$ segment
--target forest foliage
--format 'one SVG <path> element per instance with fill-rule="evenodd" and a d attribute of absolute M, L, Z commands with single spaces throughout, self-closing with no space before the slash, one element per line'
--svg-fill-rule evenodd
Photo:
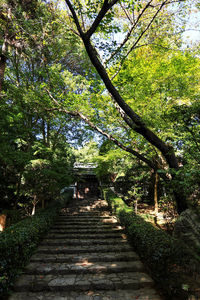
<path fill-rule="evenodd" d="M 126 181 L 128 185 L 126 197 L 130 198 L 142 194 L 150 194 L 152 179 L 155 174 L 159 174 L 162 189 L 160 196 L 175 201 L 179 213 L 190 205 L 198 204 L 199 194 L 199 180 L 200 144 L 199 134 L 200 106 L 199 96 L 200 68 L 198 44 L 185 45 L 182 34 L 188 25 L 188 16 L 199 10 L 199 2 L 187 0 L 183 1 L 67 1 L 33 1 L 1 0 L 0 17 L 0 43 L 1 47 L 0 62 L 0 125 L 1 129 L 0 142 L 0 184 L 2 208 L 22 208 L 30 214 L 36 204 L 44 207 L 45 203 L 58 196 L 61 189 L 73 182 L 72 169 L 78 147 L 92 139 L 96 141 L 99 149 L 95 159 L 98 163 L 98 176 L 106 181 Z M 93 159 L 91 154 L 87 159 Z"/>

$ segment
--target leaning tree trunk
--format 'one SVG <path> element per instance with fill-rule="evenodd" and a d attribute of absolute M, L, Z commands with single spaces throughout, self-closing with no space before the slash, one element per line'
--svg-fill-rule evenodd
<path fill-rule="evenodd" d="M 91 61 L 104 83 L 113 98 L 124 112 L 125 117 L 124 118 L 125 122 L 136 132 L 143 136 L 149 143 L 157 148 L 162 154 L 165 158 L 170 168 L 176 171 L 179 169 L 178 162 L 176 155 L 175 155 L 173 147 L 167 144 L 163 141 L 154 133 L 148 128 L 146 126 L 143 121 L 132 109 L 123 99 L 117 90 L 112 83 L 105 69 L 97 57 L 96 52 L 94 48 L 91 44 L 89 40 L 83 35 L 82 39 L 83 39 L 84 44 L 89 57 L 90 57 Z M 177 211 L 180 215 L 180 213 L 188 208 L 185 195 L 182 192 L 179 185 L 176 175 L 172 175 L 172 181 L 176 181 L 176 185 L 174 185 L 174 191 L 173 191 L 175 199 L 177 206 Z"/>
<path fill-rule="evenodd" d="M 42 198 L 42 209 L 46 208 L 45 207 L 45 200 L 43 196 Z"/>
<path fill-rule="evenodd" d="M 32 214 L 32 216 L 35 215 L 36 207 L 37 201 L 37 197 L 35 194 L 34 197 L 32 204 L 33 204 L 31 216 Z"/>
<path fill-rule="evenodd" d="M 21 186 L 22 174 L 21 172 L 17 181 L 16 197 L 16 199 L 14 204 L 14 208 L 16 211 L 18 203 L 19 202 L 20 192 Z"/>
<path fill-rule="evenodd" d="M 6 65 L 6 60 L 7 60 L 5 55 L 3 54 L 1 54 L 0 57 L 0 92 L 1 94 L 2 88 L 4 77 Z"/>
<path fill-rule="evenodd" d="M 90 28 L 85 32 L 82 28 L 75 10 L 70 0 L 65 0 L 67 5 L 71 11 L 72 17 L 75 23 L 80 36 L 83 42 L 88 55 L 92 63 L 105 85 L 108 91 L 112 96 L 113 100 L 117 103 L 122 111 L 121 115 L 124 120 L 130 128 L 144 137 L 149 143 L 157 148 L 162 154 L 165 158 L 169 166 L 169 168 L 179 170 L 178 161 L 175 155 L 173 147 L 167 144 L 163 141 L 153 132 L 147 127 L 145 123 L 139 115 L 133 111 L 133 110 L 124 100 L 118 91 L 113 84 L 105 68 L 99 59 L 98 54 L 96 50 L 93 46 L 91 42 L 91 37 L 96 30 L 99 25 L 106 14 L 119 0 L 114 0 L 110 2 L 107 0 L 104 1 L 102 6 L 96 18 Z M 187 204 L 186 199 L 182 193 L 178 183 L 174 187 L 174 194 L 177 205 L 177 210 L 179 214 L 187 208 Z M 177 180 L 177 176 L 172 176 L 172 181 Z M 159 12 L 162 8 L 166 2 L 165 0 L 158 11 Z"/>
<path fill-rule="evenodd" d="M 154 189 L 154 210 L 156 217 L 158 213 L 158 188 L 159 176 L 157 172 L 155 172 L 155 176 Z"/>

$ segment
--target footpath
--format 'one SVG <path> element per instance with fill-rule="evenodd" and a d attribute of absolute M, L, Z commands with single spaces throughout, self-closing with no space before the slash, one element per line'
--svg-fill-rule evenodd
<path fill-rule="evenodd" d="M 154 282 L 145 271 L 144 266 L 135 252 L 128 242 L 122 228 L 118 222 L 117 218 L 108 211 L 107 204 L 104 200 L 92 199 L 86 200 L 74 200 L 69 208 L 63 209 L 58 217 L 56 222 L 39 246 L 36 252 L 31 258 L 30 262 L 25 268 L 23 273 L 16 282 L 14 288 L 14 292 L 9 298 L 9 300 L 102 300 L 130 300 L 134 299 L 145 300 L 162 300 L 154 288 Z"/>

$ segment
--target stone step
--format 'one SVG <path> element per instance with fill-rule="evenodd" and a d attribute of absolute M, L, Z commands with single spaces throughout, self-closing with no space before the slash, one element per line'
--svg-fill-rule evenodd
<path fill-rule="evenodd" d="M 102 214 L 100 211 L 96 210 L 96 211 L 94 210 L 90 212 L 80 212 L 74 211 L 73 213 L 72 208 L 70 212 L 66 211 L 66 212 L 61 213 L 60 212 L 58 216 L 61 217 L 72 216 L 76 215 L 75 216 L 79 215 L 78 216 L 80 215 L 83 216 L 98 216 Z M 109 212 L 105 212 L 109 214 L 111 213 Z"/>
<path fill-rule="evenodd" d="M 87 218 L 80 220 L 77 218 L 76 220 L 68 219 L 70 220 L 66 219 L 65 221 L 63 220 L 59 220 L 55 221 L 55 223 L 53 224 L 60 225 L 66 225 L 70 223 L 75 224 L 95 224 L 93 225 L 98 224 L 105 224 L 116 223 L 120 223 L 115 219 L 101 219 L 97 220 L 93 219 L 89 220 L 91 219 L 85 219 Z"/>
<path fill-rule="evenodd" d="M 99 199 L 93 199 L 89 198 L 91 199 L 78 199 L 80 200 L 74 199 L 73 202 L 71 202 L 69 207 L 67 208 L 73 208 L 71 207 L 77 208 L 77 206 L 78 204 L 78 207 L 85 206 L 83 207 L 90 205 L 90 207 L 94 207 L 98 205 L 98 208 L 103 205 L 107 205 L 107 202 L 105 200 Z"/>
<path fill-rule="evenodd" d="M 78 206 L 72 206 L 66 210 L 66 213 L 77 213 L 75 212 L 82 213 L 86 213 L 97 212 L 101 212 L 102 210 L 104 211 L 108 211 L 108 205 L 91 206 L 90 204 L 83 204 Z"/>
<path fill-rule="evenodd" d="M 80 219 L 84 220 L 89 219 L 99 220 L 104 219 L 116 219 L 118 218 L 114 215 L 106 214 L 96 215 L 92 214 L 88 215 L 90 214 L 85 215 L 79 214 L 74 215 L 68 214 L 69 215 L 61 216 L 57 216 L 58 221 L 59 220 L 76 219 Z"/>
<path fill-rule="evenodd" d="M 78 292 L 74 291 L 70 292 L 58 292 L 60 291 L 54 292 L 56 291 L 50 292 L 44 292 L 37 295 L 37 293 L 31 292 L 26 292 L 28 293 L 22 292 L 16 293 L 10 296 L 9 300 L 37 300 L 35 299 L 42 300 L 97 300 L 104 300 L 102 299 L 109 300 L 129 300 L 133 299 L 144 300 L 161 300 L 160 296 L 158 294 L 154 289 L 150 288 L 140 288 L 142 289 L 132 290 L 111 290 L 85 291 Z"/>
<path fill-rule="evenodd" d="M 119 234 L 124 233 L 124 230 L 120 227 L 121 228 L 116 227 L 116 228 L 114 227 L 110 229 L 112 230 L 106 229 L 100 229 L 102 228 L 95 229 L 89 228 L 91 229 L 73 229 L 75 228 L 69 229 L 68 228 L 62 229 L 52 229 L 48 232 L 51 234 L 84 234 L 110 234 L 115 233 Z"/>
<path fill-rule="evenodd" d="M 22 275 L 16 282 L 14 289 L 19 292 L 30 291 L 38 292 L 47 291 L 76 291 L 103 290 L 130 289 L 137 289 L 145 287 L 152 287 L 153 283 L 152 279 L 145 273 L 141 272 L 125 272 L 121 273 L 113 273 L 107 274 L 103 273 L 95 274 L 86 274 L 54 275 Z"/>
<path fill-rule="evenodd" d="M 73 211 L 89 212 L 98 211 L 103 208 L 104 209 L 108 209 L 108 205 L 105 203 L 103 204 L 102 202 L 100 205 L 96 205 L 96 204 L 91 202 L 91 203 L 88 202 L 87 204 L 86 202 L 84 203 L 78 204 L 78 207 L 77 205 L 71 206 L 67 208 L 66 212 Z"/>
<path fill-rule="evenodd" d="M 104 212 L 108 212 L 108 206 L 94 207 L 86 207 L 89 205 L 82 205 L 84 206 L 76 207 L 71 207 L 68 209 L 66 211 L 67 214 L 82 213 L 91 213 L 99 211 L 97 212 L 101 213 Z"/>
<path fill-rule="evenodd" d="M 82 220 L 76 219 L 78 220 L 70 220 L 60 221 L 56 221 L 54 224 L 54 226 L 61 225 L 65 226 L 72 225 L 95 225 L 93 226 L 100 225 L 115 224 L 119 224 L 119 222 L 115 219 L 109 219 L 95 220 L 91 220 L 91 221 L 87 219 L 86 220 Z"/>
<path fill-rule="evenodd" d="M 85 261 L 84 262 L 74 263 L 46 263 L 45 262 L 41 263 L 37 263 L 33 262 L 29 263 L 24 270 L 24 274 L 35 275 L 48 275 L 52 274 L 57 275 L 55 274 L 63 275 L 72 274 L 101 273 L 110 273 L 133 272 L 142 272 L 145 270 L 143 264 L 139 261 L 119 262 L 120 261 L 104 262 L 95 262 L 97 263 Z"/>
<path fill-rule="evenodd" d="M 56 221 L 56 222 L 38 248 L 36 253 L 32 256 L 29 264 L 25 269 L 23 275 L 18 278 L 14 288 L 16 293 L 9 298 L 9 300 L 70 300 L 129 300 L 133 299 L 146 300 L 162 300 L 153 288 L 153 281 L 144 271 L 144 266 L 139 259 L 139 257 L 128 243 L 122 226 L 119 225 L 117 218 L 111 215 L 105 202 L 95 199 L 88 200 L 74 200 L 70 207 L 63 209 Z"/>
<path fill-rule="evenodd" d="M 106 253 L 102 252 L 96 253 L 85 253 L 81 255 L 70 254 L 66 255 L 62 254 L 47 254 L 37 253 L 32 256 L 30 261 L 33 262 L 41 262 L 41 263 L 45 261 L 46 263 L 51 262 L 56 263 L 54 262 L 63 263 L 73 263 L 92 262 L 106 262 L 121 261 L 125 261 L 127 262 L 132 261 L 139 260 L 139 256 L 133 251 L 128 252 L 122 254 L 114 252 L 110 252 Z"/>
<path fill-rule="evenodd" d="M 101 216 L 103 215 L 95 216 L 92 214 L 90 215 L 85 216 L 79 215 L 69 215 L 64 217 L 63 215 L 63 217 L 59 216 L 56 220 L 58 221 L 73 220 L 88 220 L 86 219 L 91 220 L 89 219 L 94 220 L 111 219 L 117 219 L 116 217 L 111 215 L 107 216 Z"/>
<path fill-rule="evenodd" d="M 50 229 L 67 229 L 65 228 L 70 229 L 94 229 L 94 226 L 90 225 L 81 224 L 79 225 L 68 224 L 66 225 L 55 225 Z M 99 224 L 95 225 L 95 230 L 102 229 L 108 229 L 117 228 L 121 229 L 122 227 L 120 225 L 114 224 L 106 224 L 108 225 L 103 224 Z"/>
<path fill-rule="evenodd" d="M 76 219 L 74 220 L 79 219 L 85 220 L 89 219 L 100 220 L 105 219 L 109 219 L 114 218 L 112 219 L 117 219 L 117 217 L 113 215 L 94 215 L 92 214 L 88 215 L 84 215 L 78 214 L 80 215 L 73 215 L 59 216 L 58 215 L 57 220 L 59 220 Z"/>
<path fill-rule="evenodd" d="M 111 239 L 117 239 L 122 238 L 122 234 L 118 233 L 105 233 L 101 234 L 93 232 L 95 233 L 91 234 L 83 234 L 79 233 L 75 234 L 57 233 L 52 233 L 47 235 L 46 238 L 49 239 Z"/>
<path fill-rule="evenodd" d="M 79 199 L 78 202 L 75 198 L 71 204 L 70 202 L 70 207 L 69 205 L 68 209 L 72 209 L 72 208 L 76 209 L 77 208 L 90 206 L 90 210 L 91 208 L 95 209 L 95 207 L 99 209 L 99 207 L 103 206 L 107 206 L 107 202 L 104 200 L 94 199 L 96 200 L 92 199 L 81 199 L 83 200 Z M 63 212 L 63 209 L 62 210 Z"/>
<path fill-rule="evenodd" d="M 81 246 L 100 245 L 117 245 L 119 246 L 125 244 L 123 243 L 127 243 L 127 240 L 125 239 L 119 238 L 121 239 L 49 239 L 45 238 L 40 244 L 41 245 L 48 245 L 68 246 Z"/>
<path fill-rule="evenodd" d="M 47 246 L 42 245 L 38 247 L 37 251 L 38 253 L 49 254 L 72 254 L 76 255 L 78 253 L 99 253 L 99 252 L 103 253 L 114 252 L 119 253 L 128 252 L 132 251 L 132 247 L 127 243 L 123 243 L 125 244 L 118 245 L 114 244 L 115 245 L 92 245 L 88 246 L 88 245 L 71 246 L 67 246 L 45 245 Z"/>
<path fill-rule="evenodd" d="M 107 206 L 104 202 L 104 205 L 100 204 L 102 205 L 96 205 L 95 207 L 95 203 L 93 206 L 93 203 L 82 203 L 80 204 L 71 206 L 65 209 L 63 209 L 61 210 L 61 214 L 69 213 L 73 212 L 77 212 L 77 211 L 89 213 L 94 212 L 99 212 L 99 209 L 104 208 L 108 209 L 108 204 Z"/>
<path fill-rule="evenodd" d="M 107 207 L 103 207 L 99 209 L 98 210 L 98 214 L 97 214 L 97 210 L 91 209 L 93 210 L 90 210 L 83 208 L 79 210 L 80 209 L 71 209 L 67 210 L 65 214 L 64 213 L 60 216 L 68 215 L 83 214 L 89 214 L 101 215 L 106 213 L 110 213 L 110 210 L 109 212 Z"/>

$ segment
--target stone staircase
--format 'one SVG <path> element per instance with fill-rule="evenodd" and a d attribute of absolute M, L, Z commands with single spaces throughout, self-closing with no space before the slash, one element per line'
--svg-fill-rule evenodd
<path fill-rule="evenodd" d="M 137 255 L 127 241 L 123 230 L 115 216 L 111 216 L 108 211 L 106 202 L 102 200 L 91 199 L 89 200 L 74 200 L 69 208 L 63 209 L 56 222 L 38 248 L 36 253 L 32 256 L 29 265 L 25 268 L 24 273 L 16 282 L 14 288 L 15 292 L 10 296 L 9 300 L 31 300 L 35 299 L 42 300 L 46 299 L 67 300 L 108 300 L 112 299 L 127 300 L 135 299 L 144 300 L 162 300 L 153 287 L 154 284 L 151 278 L 146 274 L 144 266 Z"/>

